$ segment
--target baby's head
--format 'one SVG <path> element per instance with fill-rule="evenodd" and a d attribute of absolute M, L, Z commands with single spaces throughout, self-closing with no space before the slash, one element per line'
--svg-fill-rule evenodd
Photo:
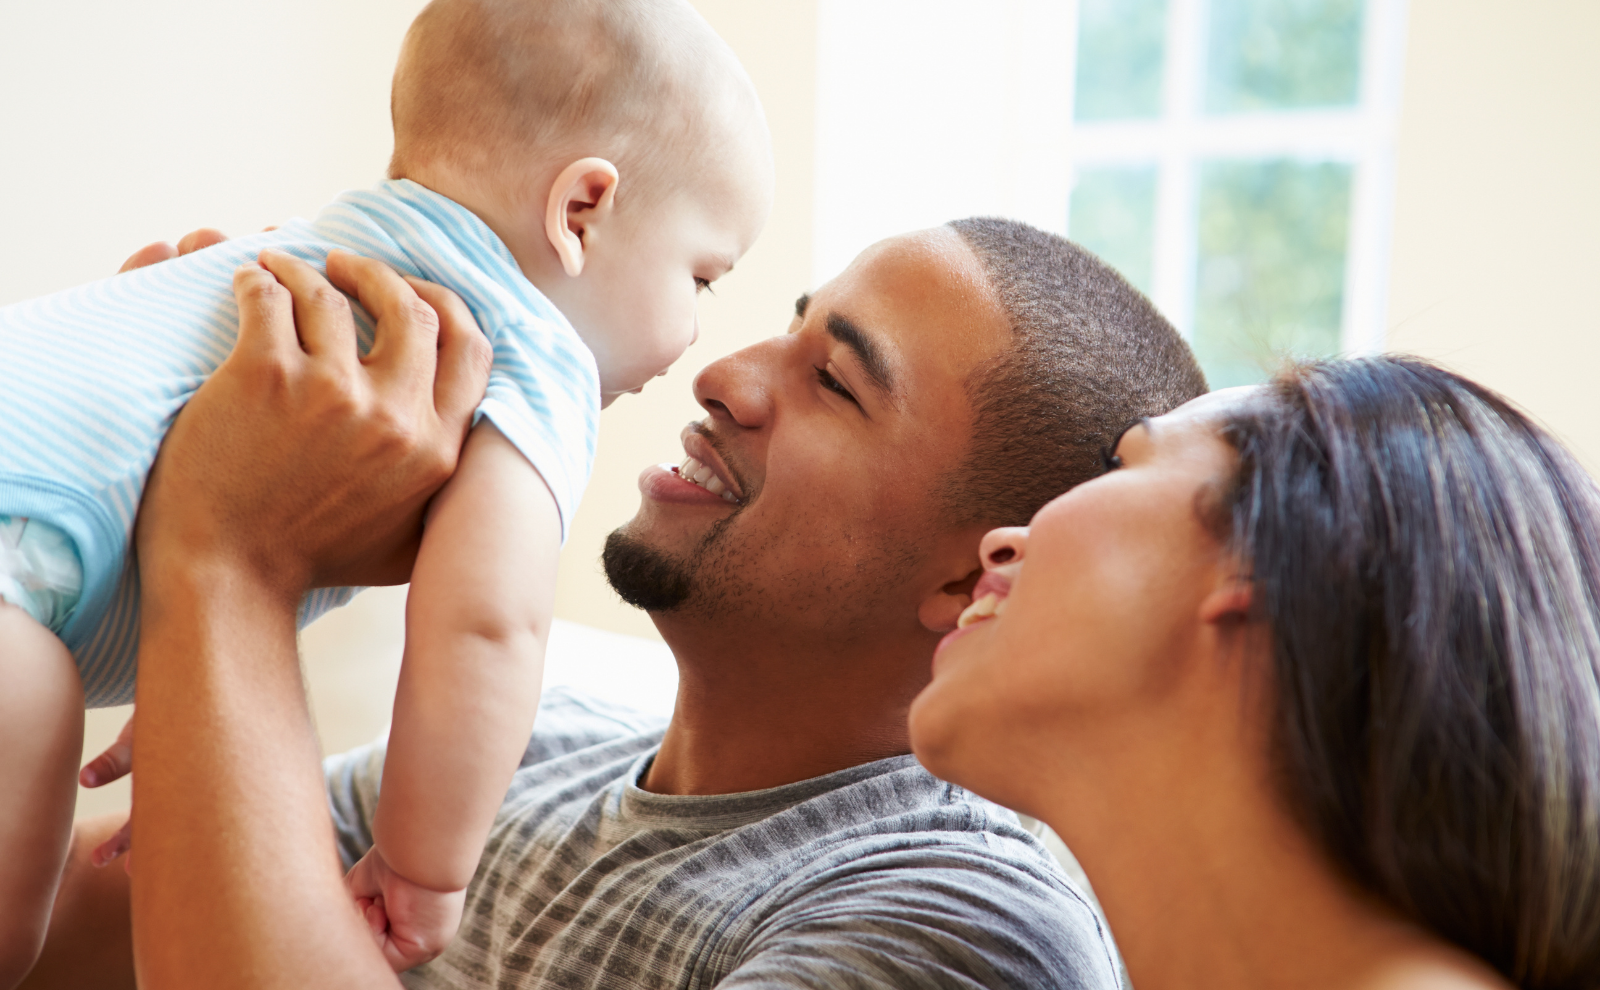
<path fill-rule="evenodd" d="M 695 299 L 697 292 L 729 270 L 754 241 L 770 212 L 773 184 L 770 136 L 754 89 L 735 56 L 685 0 L 434 0 L 410 27 L 396 72 L 392 104 L 396 144 L 389 176 L 412 179 L 472 209 L 504 240 L 528 278 L 568 317 L 598 359 L 603 403 L 642 386 L 679 357 L 696 335 Z"/>

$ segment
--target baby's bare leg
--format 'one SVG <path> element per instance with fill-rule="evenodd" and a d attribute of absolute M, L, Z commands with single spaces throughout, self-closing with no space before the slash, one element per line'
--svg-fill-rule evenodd
<path fill-rule="evenodd" d="M 20 609 L 0 602 L 0 784 L 0 908 L 0 990 L 14 988 L 32 968 L 42 944 L 70 838 L 83 731 L 83 700 L 80 682 L 71 655 L 58 638 Z"/>

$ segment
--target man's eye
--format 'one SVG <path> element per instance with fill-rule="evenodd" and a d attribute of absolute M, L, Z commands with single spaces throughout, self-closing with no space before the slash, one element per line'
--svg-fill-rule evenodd
<path fill-rule="evenodd" d="M 696 276 L 694 279 L 697 293 L 704 291 L 710 290 L 711 286 L 710 280 Z"/>
<path fill-rule="evenodd" d="M 859 404 L 853 394 L 846 388 L 824 367 L 817 367 L 818 380 L 823 387 L 840 395 L 854 403 Z"/>

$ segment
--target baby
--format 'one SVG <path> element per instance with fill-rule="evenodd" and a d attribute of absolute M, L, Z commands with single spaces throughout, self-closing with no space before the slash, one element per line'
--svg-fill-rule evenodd
<path fill-rule="evenodd" d="M 347 878 L 397 969 L 435 955 L 456 931 L 465 887 L 532 728 L 550 619 L 556 558 L 591 469 L 599 409 L 662 373 L 696 337 L 696 294 L 731 268 L 757 236 L 769 212 L 773 182 L 769 135 L 753 88 L 732 53 L 684 0 L 434 0 L 410 28 L 395 75 L 392 102 L 395 142 L 389 180 L 370 191 L 345 193 L 318 216 L 79 288 L 0 309 L 0 700 L 0 844 L 0 988 L 14 985 L 32 966 L 62 864 L 72 808 L 82 709 L 132 700 L 140 595 L 129 542 L 142 487 L 164 433 L 187 399 L 228 354 L 238 326 L 230 279 L 238 265 L 287 253 L 322 267 L 333 249 L 356 251 L 459 293 L 493 344 L 493 372 L 456 474 L 432 503 L 407 605 L 405 652 L 371 849 Z M 322 589 L 303 603 L 302 623 L 353 595 L 352 589 Z M 372 321 L 357 309 L 365 343 Z"/>

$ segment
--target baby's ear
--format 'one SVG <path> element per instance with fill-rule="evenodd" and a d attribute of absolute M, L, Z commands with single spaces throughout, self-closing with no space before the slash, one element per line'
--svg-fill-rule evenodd
<path fill-rule="evenodd" d="M 594 233 L 613 213 L 619 174 L 615 166 L 604 158 L 588 157 L 571 163 L 557 176 L 550 189 L 545 220 L 546 234 L 568 276 L 577 278 L 583 271 L 586 251 L 591 247 Z"/>

